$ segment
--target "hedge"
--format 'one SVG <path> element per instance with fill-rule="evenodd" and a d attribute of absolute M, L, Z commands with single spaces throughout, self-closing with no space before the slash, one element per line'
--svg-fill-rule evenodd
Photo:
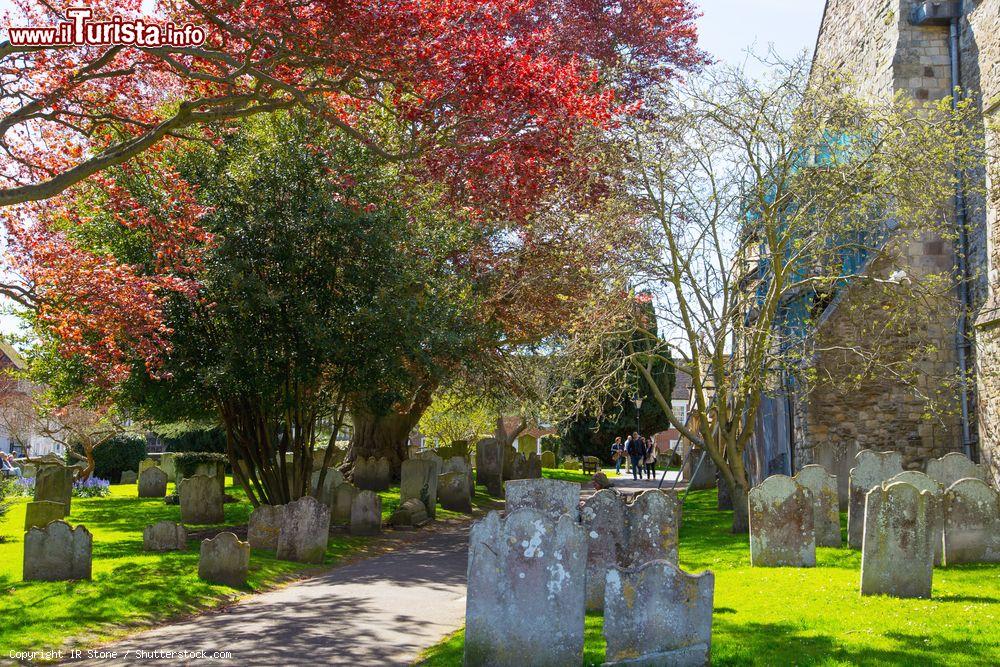
<path fill-rule="evenodd" d="M 127 470 L 138 472 L 140 462 L 147 457 L 147 444 L 145 439 L 139 436 L 131 435 L 120 435 L 112 438 L 96 447 L 93 452 L 95 467 L 93 476 L 116 483 L 121 478 L 121 473 Z M 74 445 L 74 449 L 82 454 L 82 448 L 78 445 Z"/>

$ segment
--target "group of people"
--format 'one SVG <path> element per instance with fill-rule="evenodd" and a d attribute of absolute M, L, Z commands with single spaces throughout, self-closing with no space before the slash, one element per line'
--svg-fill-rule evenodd
<path fill-rule="evenodd" d="M 620 475 L 623 462 L 627 463 L 635 480 L 642 479 L 644 472 L 647 479 L 654 479 L 656 472 L 657 456 L 658 452 L 655 444 L 651 438 L 645 438 L 636 431 L 626 437 L 624 443 L 620 436 L 616 438 L 611 448 L 612 459 L 615 463 L 616 473 Z"/>
<path fill-rule="evenodd" d="M 14 455 L 0 451 L 0 474 L 7 476 L 21 476 L 20 468 L 14 463 Z"/>

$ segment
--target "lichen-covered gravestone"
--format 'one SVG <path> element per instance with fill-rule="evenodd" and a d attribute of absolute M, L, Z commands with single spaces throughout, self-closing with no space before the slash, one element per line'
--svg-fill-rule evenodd
<path fill-rule="evenodd" d="M 278 539 L 283 521 L 284 506 L 260 505 L 250 513 L 247 538 L 251 548 L 258 549 L 276 550 L 278 545 Z"/>
<path fill-rule="evenodd" d="M 953 452 L 947 454 L 940 458 L 927 461 L 926 466 L 926 474 L 946 488 L 950 486 L 961 479 L 972 478 L 987 482 L 988 478 L 985 466 L 973 462 L 967 457 L 961 453 Z"/>
<path fill-rule="evenodd" d="M 447 510 L 467 513 L 471 512 L 471 502 L 469 490 L 469 479 L 466 473 L 460 472 L 449 472 L 438 476 L 438 499 L 442 507 Z"/>
<path fill-rule="evenodd" d="M 934 566 L 942 565 L 944 528 L 943 522 L 942 501 L 944 489 L 940 484 L 925 474 L 917 471 L 905 471 L 900 473 L 883 483 L 883 486 L 901 482 L 913 485 L 920 491 L 925 491 L 931 494 L 934 498 L 929 518 L 934 554 Z"/>
<path fill-rule="evenodd" d="M 143 533 L 143 550 L 148 551 L 160 552 L 186 549 L 187 543 L 187 532 L 182 524 L 164 520 L 145 527 Z"/>
<path fill-rule="evenodd" d="M 338 525 L 344 525 L 349 523 L 351 519 L 351 508 L 355 497 L 359 491 L 357 487 L 348 482 L 344 482 L 336 487 L 334 497 L 335 497 L 331 515 L 331 523 Z"/>
<path fill-rule="evenodd" d="M 625 522 L 625 502 L 619 495 L 609 490 L 601 490 L 586 500 L 580 512 L 582 525 L 588 542 L 586 588 L 586 609 L 591 610 L 602 610 L 604 606 L 606 575 L 609 569 L 623 563 L 618 559 L 626 556 L 628 543 Z"/>
<path fill-rule="evenodd" d="M 241 587 L 245 585 L 248 572 L 250 555 L 250 546 L 248 542 L 240 541 L 234 533 L 228 532 L 221 532 L 214 538 L 203 540 L 200 549 L 198 572 L 200 578 L 210 582 L 236 587 Z"/>
<path fill-rule="evenodd" d="M 25 510 L 25 517 L 24 530 L 27 531 L 34 527 L 43 528 L 53 521 L 59 520 L 67 516 L 67 511 L 66 506 L 62 503 L 51 501 L 35 501 L 26 503 Z"/>
<path fill-rule="evenodd" d="M 850 470 L 848 513 L 848 543 L 851 549 L 861 549 L 865 520 L 864 515 L 867 495 L 869 491 L 903 471 L 902 466 L 902 455 L 898 452 L 876 452 L 872 450 L 861 450 L 855 457 L 855 467 Z"/>
<path fill-rule="evenodd" d="M 949 566 L 964 563 L 987 562 L 1000 562 L 1000 493 L 979 479 L 968 478 L 957 481 L 948 488 L 943 497 L 944 532 L 944 563 Z"/>
<path fill-rule="evenodd" d="M 138 482 L 138 497 L 143 498 L 164 498 L 166 494 L 167 484 L 167 474 L 158 467 L 155 466 L 144 469 L 139 475 Z"/>
<path fill-rule="evenodd" d="M 542 452 L 541 457 L 541 464 L 543 468 L 548 469 L 555 469 L 556 465 L 555 453 L 546 450 Z"/>
<path fill-rule="evenodd" d="M 812 492 L 814 515 L 814 525 L 816 546 L 839 548 L 842 544 L 837 481 L 835 476 L 829 474 L 821 465 L 806 465 L 798 472 L 793 479 Z"/>
<path fill-rule="evenodd" d="M 91 580 L 92 559 L 92 536 L 83 525 L 73 528 L 63 520 L 50 522 L 45 528 L 33 527 L 24 535 L 23 580 L 28 581 L 34 580 L 41 581 Z"/>
<path fill-rule="evenodd" d="M 603 630 L 606 641 L 606 665 L 684 665 L 710 665 L 711 630 L 714 596 L 714 574 L 708 571 L 695 575 L 686 574 L 670 561 L 653 561 L 632 569 L 612 568 L 606 574 L 606 602 L 604 608 Z"/>
<path fill-rule="evenodd" d="M 440 460 L 417 460 L 412 459 L 403 461 L 401 471 L 400 498 L 401 502 L 414 498 L 421 501 L 426 509 L 428 516 L 433 520 L 436 516 L 438 475 L 440 467 Z"/>
<path fill-rule="evenodd" d="M 506 509 L 508 513 L 524 508 L 532 508 L 544 512 L 554 519 L 563 514 L 569 514 L 574 521 L 579 520 L 580 487 L 577 483 L 559 480 L 541 479 L 513 480 L 506 483 Z"/>
<path fill-rule="evenodd" d="M 789 477 L 782 475 L 773 475 L 749 491 L 749 515 L 751 567 L 811 567 L 815 565 L 815 541 L 813 499 L 811 491 Z"/>
<path fill-rule="evenodd" d="M 156 467 L 156 461 L 151 458 L 147 458 L 139 462 L 139 474 L 141 478 L 142 472 L 153 467 Z"/>
<path fill-rule="evenodd" d="M 376 535 L 381 533 L 381 514 L 382 508 L 381 497 L 375 492 L 368 490 L 362 490 L 354 497 L 351 508 L 350 531 L 352 535 Z"/>
<path fill-rule="evenodd" d="M 931 493 L 919 490 L 911 484 L 900 482 L 884 486 L 879 484 L 869 492 L 866 500 L 861 569 L 861 595 L 886 595 L 903 598 L 927 598 L 931 597 L 934 551 L 932 541 L 931 519 L 937 501 Z"/>
<path fill-rule="evenodd" d="M 320 478 L 322 474 L 323 470 L 317 470 L 311 474 L 311 487 L 313 494 L 319 501 L 332 509 L 335 499 L 335 491 L 337 487 L 345 481 L 343 475 L 339 470 L 332 468 L 328 468 L 325 472 L 322 488 L 319 488 Z"/>
<path fill-rule="evenodd" d="M 276 557 L 282 560 L 306 563 L 322 563 L 326 551 L 330 527 L 330 507 L 310 496 L 306 496 L 284 505 L 277 546 Z"/>
<path fill-rule="evenodd" d="M 458 472 L 463 474 L 468 478 L 468 482 L 467 486 L 470 498 L 474 496 L 475 490 L 475 483 L 471 463 L 465 456 L 454 456 L 445 459 L 441 469 L 439 475 L 443 475 L 452 472 Z M 439 491 L 441 484 L 439 480 Z"/>
<path fill-rule="evenodd" d="M 197 475 L 183 479 L 178 490 L 182 522 L 186 524 L 207 524 L 220 523 L 224 521 L 223 495 L 216 479 L 205 475 Z"/>
<path fill-rule="evenodd" d="M 128 470 L 121 472 L 119 483 L 123 485 L 130 484 L 136 484 L 138 479 L 138 475 L 135 471 Z"/>
<path fill-rule="evenodd" d="M 580 665 L 583 659 L 586 558 L 587 545 L 583 529 L 569 514 L 553 518 L 550 514 L 529 508 L 512 511 L 504 520 L 494 511 L 473 526 L 470 537 L 465 640 L 465 666 L 522 667 L 526 665 Z"/>
<path fill-rule="evenodd" d="M 500 497 L 504 492 L 503 478 L 504 448 L 500 442 L 494 439 L 480 441 L 477 450 L 477 478 L 480 484 L 486 486 L 490 495 Z"/>
<path fill-rule="evenodd" d="M 678 540 L 681 518 L 681 504 L 675 494 L 654 490 L 647 490 L 636 495 L 632 503 L 626 505 L 627 549 L 630 560 L 625 562 L 634 567 L 653 560 L 667 560 L 674 563 L 678 561 Z"/>
<path fill-rule="evenodd" d="M 71 511 L 72 490 L 75 473 L 72 468 L 57 464 L 48 464 L 39 467 L 37 475 L 35 479 L 34 500 L 59 502 L 65 505 L 67 514 Z"/>

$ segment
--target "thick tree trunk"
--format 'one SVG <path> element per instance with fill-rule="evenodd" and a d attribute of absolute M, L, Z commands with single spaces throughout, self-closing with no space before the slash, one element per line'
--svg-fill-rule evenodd
<path fill-rule="evenodd" d="M 733 534 L 745 534 L 749 532 L 749 522 L 748 489 L 738 485 L 733 485 L 730 490 L 733 503 L 733 518 L 731 530 Z"/>
<path fill-rule="evenodd" d="M 353 434 L 343 468 L 345 473 L 353 470 L 355 461 L 359 458 L 376 457 L 386 457 L 389 461 L 393 479 L 399 480 L 402 462 L 408 458 L 408 437 L 430 404 L 433 388 L 422 388 L 416 392 L 414 400 L 403 408 L 398 408 L 381 414 L 370 408 L 364 399 L 353 401 L 351 412 L 353 427 Z"/>

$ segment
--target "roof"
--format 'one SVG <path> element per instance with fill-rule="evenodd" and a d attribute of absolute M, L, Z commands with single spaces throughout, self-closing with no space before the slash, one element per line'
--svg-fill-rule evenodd
<path fill-rule="evenodd" d="M 677 400 L 686 400 L 689 398 L 692 381 L 691 376 L 687 373 L 681 370 L 677 370 L 675 382 L 671 398 Z"/>

